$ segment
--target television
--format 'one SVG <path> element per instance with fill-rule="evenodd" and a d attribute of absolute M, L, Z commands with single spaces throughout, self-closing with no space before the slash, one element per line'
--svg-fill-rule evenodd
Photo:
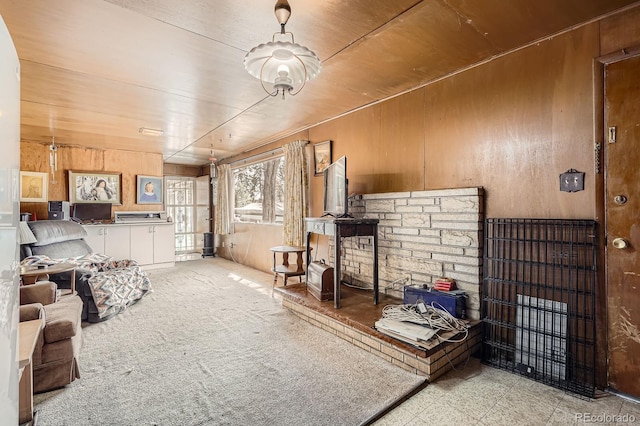
<path fill-rule="evenodd" d="M 347 167 L 347 160 L 345 155 L 330 165 L 323 171 L 324 177 L 324 187 L 323 216 L 330 216 L 338 218 L 349 217 L 348 210 L 348 190 Z"/>
<path fill-rule="evenodd" d="M 111 203 L 76 203 L 73 207 L 73 214 L 72 219 L 75 221 L 84 223 L 89 222 L 111 222 Z"/>

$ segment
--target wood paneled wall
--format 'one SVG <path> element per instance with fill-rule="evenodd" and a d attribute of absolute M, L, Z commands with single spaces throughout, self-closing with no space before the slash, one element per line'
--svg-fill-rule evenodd
<path fill-rule="evenodd" d="M 175 164 L 165 163 L 163 169 L 163 174 L 166 176 L 172 176 L 195 177 L 203 176 L 209 174 L 209 166 L 191 166 L 179 164 Z"/>
<path fill-rule="evenodd" d="M 598 83 L 602 78 L 594 62 L 599 56 L 640 44 L 640 7 L 639 7 L 527 47 L 466 71 L 405 94 L 308 129 L 308 138 L 312 144 L 327 140 L 333 140 L 333 159 L 348 155 L 349 192 L 361 194 L 481 186 L 485 191 L 485 213 L 487 217 L 596 218 L 601 196 L 597 190 L 601 178 L 595 175 L 595 143 L 602 141 L 598 100 L 601 96 Z M 585 172 L 585 191 L 573 193 L 559 192 L 559 175 L 571 168 Z M 323 182 L 321 177 L 310 175 L 310 214 L 318 217 L 322 211 Z M 326 244 L 321 240 L 313 253 L 320 258 L 328 255 Z M 281 235 L 279 227 L 272 227 L 275 239 Z M 239 252 L 244 253 L 245 247 L 236 245 Z M 254 253 L 268 258 L 269 253 Z"/>
<path fill-rule="evenodd" d="M 598 27 L 596 23 L 522 50 L 425 88 L 426 109 L 426 189 L 467 186 L 484 186 L 486 193 L 486 213 L 488 217 L 559 218 L 593 218 L 595 210 L 594 174 L 593 103 L 592 61 L 598 54 Z M 560 192 L 559 175 L 570 168 L 585 172 L 586 185 L 584 191 L 574 193 Z"/>
<path fill-rule="evenodd" d="M 346 153 L 348 161 L 349 192 L 358 194 L 481 186 L 487 191 L 487 216 L 517 217 L 593 218 L 595 209 L 594 180 L 592 60 L 598 56 L 599 25 L 594 23 L 535 46 L 526 48 L 473 69 L 311 129 L 310 136 L 313 142 L 328 139 L 334 140 L 334 159 Z M 570 168 L 586 172 L 588 183 L 584 192 L 568 193 L 559 191 L 559 175 Z M 314 215 L 321 211 L 322 183 L 319 177 L 312 184 Z"/>
<path fill-rule="evenodd" d="M 632 47 L 640 46 L 640 6 L 626 12 L 615 15 L 600 22 L 600 55 L 606 55 L 616 51 L 620 51 Z"/>
<path fill-rule="evenodd" d="M 598 99 L 594 61 L 599 56 L 628 47 L 640 45 L 640 7 L 639 7 L 522 49 L 448 78 L 311 128 L 246 154 L 250 156 L 282 145 L 296 139 L 307 139 L 314 143 L 333 140 L 333 160 L 343 155 L 348 157 L 349 193 L 360 194 L 480 186 L 485 189 L 486 202 L 485 213 L 490 217 L 595 218 L 597 207 L 594 143 L 602 138 L 597 131 L 601 118 L 594 114 L 594 99 Z M 49 200 L 68 200 L 67 170 L 119 171 L 123 173 L 123 205 L 113 208 L 123 210 L 149 210 L 154 206 L 135 205 L 135 174 L 163 175 L 162 155 L 60 146 L 59 151 L 60 169 L 56 176 L 57 184 L 50 185 Z M 22 141 L 21 149 L 21 170 L 48 171 L 48 145 Z M 559 192 L 559 174 L 571 168 L 586 172 L 585 191 L 573 193 Z M 322 212 L 323 178 L 310 174 L 310 214 L 317 217 Z M 269 258 L 270 252 L 258 253 L 251 249 L 255 242 L 247 233 L 247 238 L 238 239 L 234 247 L 239 252 Z M 21 211 L 34 212 L 40 217 L 46 215 L 46 203 L 21 203 Z M 268 227 L 273 242 L 281 241 L 282 227 Z M 252 262 L 262 270 L 270 261 Z M 322 244 L 318 249 L 323 256 L 326 249 Z"/>
<path fill-rule="evenodd" d="M 51 174 L 49 183 L 48 200 L 69 200 L 69 190 L 68 171 L 86 171 L 122 173 L 122 205 L 113 207 L 113 211 L 159 210 L 158 205 L 142 205 L 136 204 L 136 175 L 163 176 L 163 161 L 162 154 L 114 150 L 105 150 L 66 146 L 58 146 L 58 170 L 55 174 L 55 183 L 52 183 Z M 20 149 L 20 169 L 23 171 L 50 172 L 49 163 L 49 145 L 26 141 L 22 141 Z M 47 218 L 47 203 L 20 203 L 21 212 L 35 213 L 38 219 Z"/>

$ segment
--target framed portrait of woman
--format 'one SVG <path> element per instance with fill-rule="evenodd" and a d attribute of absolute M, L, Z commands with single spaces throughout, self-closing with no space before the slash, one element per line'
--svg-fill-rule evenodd
<path fill-rule="evenodd" d="M 137 181 L 136 190 L 137 194 L 136 199 L 137 204 L 163 204 L 163 178 L 161 177 L 153 176 L 137 175 Z"/>
<path fill-rule="evenodd" d="M 121 205 L 121 173 L 95 172 L 69 171 L 69 199 L 71 204 L 82 203 L 107 203 Z"/>

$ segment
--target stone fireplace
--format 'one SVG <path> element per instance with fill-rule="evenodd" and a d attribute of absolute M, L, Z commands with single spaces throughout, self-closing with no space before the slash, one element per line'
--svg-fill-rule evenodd
<path fill-rule="evenodd" d="M 283 306 L 302 319 L 407 370 L 424 376 L 431 382 L 457 365 L 467 362 L 470 355 L 479 352 L 482 338 L 480 324 L 480 293 L 482 281 L 483 205 L 483 188 L 462 188 L 454 189 L 360 195 L 350 201 L 350 211 L 353 216 L 378 219 L 378 248 L 380 304 L 372 306 L 369 293 L 344 288 L 348 295 L 340 309 L 336 309 L 331 301 L 321 301 L 309 295 L 305 284 L 296 284 L 275 289 L 283 295 Z M 428 350 L 419 349 L 378 332 L 374 327 L 375 321 L 380 318 L 385 304 L 393 304 L 403 296 L 403 286 L 410 285 L 421 287 L 424 283 L 430 286 L 441 276 L 455 279 L 458 287 L 467 293 L 467 317 L 472 320 L 466 340 L 453 343 L 437 342 Z M 342 281 L 361 288 L 371 288 L 373 281 L 372 237 L 351 237 L 341 240 Z M 328 247 L 332 254 L 334 246 L 331 238 Z"/>
<path fill-rule="evenodd" d="M 483 188 L 467 188 L 359 195 L 350 200 L 349 212 L 354 216 L 379 219 L 378 231 L 379 237 L 379 276 L 380 292 L 401 298 L 404 285 L 420 287 L 426 283 L 430 288 L 437 278 L 446 277 L 455 279 L 458 288 L 467 292 L 467 318 L 480 319 L 480 293 L 482 281 Z M 371 237 L 344 238 L 342 245 L 342 259 L 343 281 L 355 286 L 370 288 L 373 282 Z M 333 241 L 329 250 L 333 251 Z"/>

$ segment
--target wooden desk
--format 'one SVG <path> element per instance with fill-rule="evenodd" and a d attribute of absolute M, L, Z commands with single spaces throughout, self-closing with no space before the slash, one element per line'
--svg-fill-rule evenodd
<path fill-rule="evenodd" d="M 332 218 L 305 218 L 306 230 L 306 242 L 307 248 L 310 248 L 310 237 L 312 233 L 323 235 L 334 236 L 335 240 L 333 259 L 334 257 L 334 306 L 336 309 L 340 308 L 341 263 L 341 241 L 343 237 L 364 236 L 373 236 L 373 275 L 374 305 L 378 304 L 379 295 L 378 272 L 378 232 L 377 230 L 379 219 Z M 307 249 L 307 265 L 311 261 L 309 249 Z"/>
<path fill-rule="evenodd" d="M 18 334 L 19 344 L 19 366 L 20 370 L 19 393 L 19 424 L 33 421 L 33 373 L 32 356 L 43 326 L 45 320 L 39 319 L 30 321 L 20 322 Z"/>
<path fill-rule="evenodd" d="M 36 266 L 24 266 L 20 268 L 20 274 L 24 284 L 26 285 L 35 283 L 40 276 L 70 272 L 71 287 L 70 294 L 75 295 L 75 271 L 76 265 L 69 263 L 60 263 L 40 268 Z M 61 292 L 62 296 L 68 294 L 70 290 L 63 289 Z"/>
<path fill-rule="evenodd" d="M 273 254 L 273 265 L 272 270 L 274 273 L 274 287 L 277 282 L 278 274 L 282 274 L 284 278 L 283 283 L 286 287 L 288 277 L 293 276 L 298 276 L 300 277 L 305 274 L 305 269 L 303 263 L 303 254 L 306 249 L 305 247 L 284 245 L 280 246 L 271 247 L 270 250 Z M 297 253 L 297 260 L 295 265 L 290 265 L 288 258 L 290 253 Z M 277 265 L 277 254 L 282 253 L 282 265 Z"/>

